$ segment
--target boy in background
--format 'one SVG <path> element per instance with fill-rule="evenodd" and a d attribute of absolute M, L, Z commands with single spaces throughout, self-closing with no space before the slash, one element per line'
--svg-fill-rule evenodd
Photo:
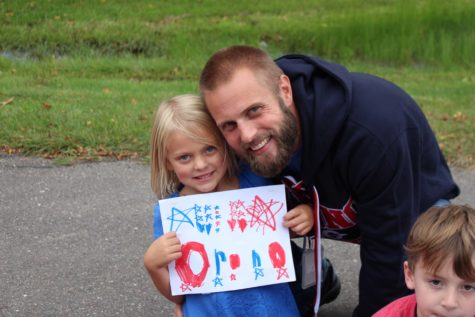
<path fill-rule="evenodd" d="M 373 317 L 430 317 L 434 316 L 455 317 L 475 317 L 475 209 L 468 206 L 454 205 L 448 205 L 443 207 L 433 207 L 421 215 L 415 223 L 409 235 L 406 248 L 407 259 L 404 263 L 405 282 L 408 288 L 414 290 L 415 294 L 404 297 L 394 301 L 373 315 Z"/>

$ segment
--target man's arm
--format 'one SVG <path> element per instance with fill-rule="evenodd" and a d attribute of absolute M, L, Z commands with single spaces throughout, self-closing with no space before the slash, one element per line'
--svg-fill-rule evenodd
<path fill-rule="evenodd" d="M 425 189 L 420 187 L 418 164 L 414 162 L 414 149 L 410 150 L 407 144 L 408 140 L 418 140 L 417 131 L 402 132 L 399 139 L 382 153 L 365 153 L 372 158 L 366 159 L 368 169 L 362 169 L 365 159 L 358 161 L 359 170 L 350 181 L 352 188 L 352 195 L 358 215 L 357 221 L 361 234 L 361 246 L 360 250 L 361 266 L 359 285 L 359 304 L 355 311 L 354 316 L 369 316 L 393 300 L 411 293 L 405 286 L 403 271 L 403 262 L 405 258 L 404 246 L 409 231 L 418 215 L 422 212 L 421 207 L 421 192 Z"/>

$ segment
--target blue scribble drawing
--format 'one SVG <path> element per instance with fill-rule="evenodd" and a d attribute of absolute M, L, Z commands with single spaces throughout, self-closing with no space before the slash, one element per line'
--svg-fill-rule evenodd
<path fill-rule="evenodd" d="M 258 277 L 262 277 L 264 276 L 263 269 L 261 266 L 261 259 L 259 254 L 254 250 L 252 250 L 252 259 L 254 271 L 255 280 L 259 279 L 258 278 Z"/>
<path fill-rule="evenodd" d="M 224 252 L 222 251 L 217 251 L 215 248 L 215 253 L 216 273 L 216 277 L 213 281 L 214 283 L 214 287 L 216 287 L 218 285 L 223 286 L 222 281 L 223 280 L 220 276 L 220 263 L 222 262 L 226 262 L 226 256 Z"/>
<path fill-rule="evenodd" d="M 212 224 L 203 224 L 197 221 L 196 224 L 198 231 L 202 233 L 206 231 L 207 235 L 208 233 L 208 236 L 211 230 Z"/>
<path fill-rule="evenodd" d="M 214 288 L 215 287 L 218 285 L 223 286 L 222 282 L 222 278 L 219 276 L 215 276 L 217 277 L 213 280 L 214 284 Z"/>
<path fill-rule="evenodd" d="M 166 218 L 168 219 L 166 220 L 170 220 L 170 231 L 178 231 L 178 230 L 183 223 L 185 223 L 190 224 L 193 228 L 194 226 L 193 222 L 188 215 L 193 209 L 187 209 L 183 211 L 180 210 L 174 207 L 172 207 L 172 211 L 170 216 Z M 177 222 L 176 227 L 175 226 L 175 222 L 176 224 Z"/>
<path fill-rule="evenodd" d="M 202 207 L 195 204 L 195 218 L 196 226 L 197 230 L 201 233 L 205 233 L 209 235 L 213 227 L 213 222 L 217 227 L 219 224 L 219 222 L 215 222 L 217 218 L 217 214 L 219 217 L 219 206 L 214 207 L 215 211 L 213 215 L 213 208 L 210 204 L 206 204 Z M 218 228 L 214 228 L 217 233 L 220 230 L 216 230 Z"/>
<path fill-rule="evenodd" d="M 255 281 L 256 279 L 257 281 L 258 277 L 264 277 L 263 268 L 259 267 L 255 267 L 257 268 L 254 268 L 255 277 Z"/>
<path fill-rule="evenodd" d="M 220 262 L 226 262 L 226 256 L 224 252 L 222 251 L 217 251 L 215 248 L 215 257 L 216 269 L 216 273 L 219 277 L 220 273 Z"/>
<path fill-rule="evenodd" d="M 201 233 L 209 234 L 213 229 L 213 225 L 215 232 L 219 232 L 220 222 L 221 216 L 219 213 L 219 206 L 214 206 L 207 204 L 203 206 L 197 205 L 199 204 L 195 204 L 190 208 L 182 210 L 175 207 L 172 207 L 171 215 L 166 219 L 170 221 L 170 231 L 177 231 L 183 224 L 187 224 L 196 229 Z"/>
<path fill-rule="evenodd" d="M 252 257 L 253 267 L 260 267 L 261 265 L 261 259 L 259 254 L 254 250 L 252 250 Z"/>

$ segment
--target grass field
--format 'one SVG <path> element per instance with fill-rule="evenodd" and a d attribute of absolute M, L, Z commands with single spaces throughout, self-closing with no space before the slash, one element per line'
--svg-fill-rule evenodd
<path fill-rule="evenodd" d="M 448 3 L 437 1 L 352 1 L 348 0 L 239 2 L 193 1 L 145 1 L 82 0 L 0 1 L 0 147 L 2 152 L 51 157 L 62 163 L 83 159 L 98 159 L 104 156 L 147 158 L 149 133 L 152 113 L 161 99 L 184 92 L 197 92 L 197 77 L 207 58 L 219 48 L 234 44 L 244 44 L 262 47 L 275 57 L 290 52 L 314 54 L 346 65 L 350 70 L 370 72 L 393 81 L 408 91 L 420 104 L 435 130 L 441 147 L 452 165 L 466 167 L 475 166 L 475 2 L 459 0 Z"/>

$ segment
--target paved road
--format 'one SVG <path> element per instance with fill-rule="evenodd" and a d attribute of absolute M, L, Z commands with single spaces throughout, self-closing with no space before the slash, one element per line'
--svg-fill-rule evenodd
<path fill-rule="evenodd" d="M 127 161 L 77 164 L 71 167 L 56 167 L 49 161 L 38 159 L 0 156 L 0 317 L 19 316 L 171 316 L 171 306 L 158 295 L 142 266 L 142 257 L 152 236 L 151 217 L 151 208 L 154 198 L 149 187 L 149 168 L 141 163 Z M 357 301 L 357 274 L 359 267 L 358 247 L 349 244 L 325 241 L 325 252 L 332 260 L 343 283 L 342 293 L 336 301 L 323 307 L 321 317 L 349 316 Z M 458 201 L 475 205 L 475 173 L 463 170 L 454 170 L 454 175 L 463 191 Z"/>

